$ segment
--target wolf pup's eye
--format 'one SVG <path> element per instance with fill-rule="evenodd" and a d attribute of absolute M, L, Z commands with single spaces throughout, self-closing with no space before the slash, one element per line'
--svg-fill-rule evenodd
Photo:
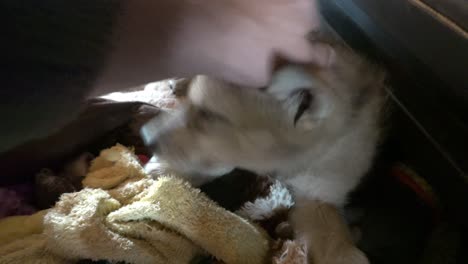
<path fill-rule="evenodd" d="M 200 117 L 205 120 L 211 121 L 216 119 L 219 118 L 217 115 L 210 111 L 205 109 L 200 109 L 199 112 L 198 111 Z"/>
<path fill-rule="evenodd" d="M 186 125 L 192 129 L 200 131 L 206 129 L 207 124 L 210 123 L 215 122 L 215 121 L 220 119 L 216 114 L 206 109 L 202 108 L 197 108 L 197 109 L 191 112 L 191 116 L 192 117 L 188 118 L 188 121 Z"/>
<path fill-rule="evenodd" d="M 309 109 L 311 105 L 313 98 L 313 96 L 308 89 L 301 89 L 295 92 L 295 96 L 299 96 L 299 103 L 297 111 L 294 118 L 294 124 L 295 126 L 297 122 L 307 109 Z"/>
<path fill-rule="evenodd" d="M 213 121 L 220 121 L 224 122 L 229 123 L 228 119 L 227 119 L 223 116 L 219 114 L 209 110 L 207 109 L 201 108 L 198 110 L 198 114 L 200 118 L 206 121 L 212 122 Z"/>

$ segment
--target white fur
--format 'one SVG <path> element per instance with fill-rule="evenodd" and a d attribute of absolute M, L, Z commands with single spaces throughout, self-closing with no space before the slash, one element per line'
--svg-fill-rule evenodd
<path fill-rule="evenodd" d="M 246 218 L 257 221 L 267 219 L 274 215 L 278 210 L 288 210 L 294 205 L 294 201 L 291 194 L 287 188 L 279 181 L 275 181 L 275 183 L 271 185 L 269 189 L 269 193 L 267 197 L 257 199 L 253 202 L 248 202 L 240 209 L 235 213 Z"/>
<path fill-rule="evenodd" d="M 190 85 L 187 105 L 175 114 L 159 117 L 145 127 L 144 135 L 154 135 L 149 141 L 157 142 L 158 148 L 157 154 L 175 170 L 182 174 L 215 176 L 216 173 L 225 172 L 235 167 L 239 167 L 259 173 L 269 173 L 291 185 L 297 196 L 307 199 L 315 199 L 340 206 L 344 204 L 347 195 L 356 185 L 371 165 L 380 133 L 379 120 L 383 102 L 383 79 L 379 71 L 374 71 L 374 67 L 349 51 L 337 49 L 336 63 L 328 69 L 310 69 L 300 66 L 287 66 L 276 72 L 267 91 L 263 93 L 252 89 L 236 88 L 223 82 L 203 76 L 196 77 Z M 295 125 L 294 120 L 301 98 L 294 95 L 298 88 L 309 91 L 313 96 L 312 103 Z"/>

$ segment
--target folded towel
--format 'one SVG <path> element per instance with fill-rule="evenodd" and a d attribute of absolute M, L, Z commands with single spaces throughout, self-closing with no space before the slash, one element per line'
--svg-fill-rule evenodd
<path fill-rule="evenodd" d="M 126 206 L 121 203 L 104 190 L 87 188 L 77 193 L 64 194 L 54 208 L 44 218 L 44 232 L 47 236 L 47 248 L 56 255 L 73 260 L 85 259 L 117 261 L 124 261 L 130 263 L 187 263 L 196 255 L 203 251 L 183 236 L 167 228 L 149 217 L 152 211 L 159 211 L 159 206 L 154 201 L 146 200 L 138 200 Z M 135 214 L 133 219 L 126 221 L 118 217 L 120 211 Z M 147 178 L 149 188 L 156 188 L 156 182 Z"/>

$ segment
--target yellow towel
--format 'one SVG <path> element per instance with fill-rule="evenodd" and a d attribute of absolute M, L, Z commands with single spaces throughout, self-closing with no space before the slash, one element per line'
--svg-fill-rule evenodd
<path fill-rule="evenodd" d="M 14 216 L 5 218 L 0 220 L 0 247 L 10 242 L 27 237 L 34 234 L 40 234 L 43 230 L 43 226 L 42 221 L 44 216 L 47 212 L 47 210 L 43 210 L 29 216 Z"/>
<path fill-rule="evenodd" d="M 89 170 L 89 172 L 82 183 L 84 187 L 97 188 L 103 189 L 105 190 L 113 188 L 120 184 L 125 180 L 130 179 L 139 179 L 146 178 L 147 176 L 144 171 L 137 158 L 134 154 L 132 150 L 128 149 L 120 144 L 118 144 L 111 148 L 103 150 L 97 158 L 92 161 Z"/>
<path fill-rule="evenodd" d="M 182 180 L 174 177 L 164 177 L 154 180 L 145 175 L 132 152 L 120 144 L 108 150 L 104 150 L 93 163 L 89 174 L 82 183 L 88 187 L 79 192 L 62 195 L 60 201 L 44 216 L 44 232 L 40 235 L 35 235 L 8 244 L 2 248 L 5 254 L 1 254 L 0 263 L 25 263 L 25 256 L 33 256 L 38 263 L 60 263 L 65 260 L 71 261 L 86 258 L 95 260 L 100 259 L 133 263 L 188 263 L 197 255 L 207 252 L 229 264 L 260 264 L 266 262 L 269 249 L 269 242 L 266 234 L 259 228 L 240 217 L 220 207 L 201 193 Z M 30 246 L 32 252 L 25 252 L 19 249 L 18 243 Z"/>

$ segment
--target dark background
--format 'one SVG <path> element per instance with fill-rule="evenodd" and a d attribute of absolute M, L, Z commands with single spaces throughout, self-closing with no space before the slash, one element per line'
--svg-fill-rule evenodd
<path fill-rule="evenodd" d="M 468 44 L 466 28 L 468 24 L 468 0 L 427 0 L 423 1 L 411 0 L 320 0 L 321 8 L 326 21 L 337 34 L 353 48 L 386 66 L 390 74 L 389 84 L 392 88 L 394 107 L 388 139 L 382 148 L 381 162 L 386 166 L 394 161 L 404 162 L 429 182 L 442 202 L 443 218 L 448 229 L 458 237 L 457 244 L 451 251 L 456 251 L 450 259 L 436 258 L 437 252 L 425 262 L 421 256 L 430 244 L 438 243 L 449 245 L 450 241 L 442 235 L 437 242 L 435 227 L 430 226 L 426 210 L 416 204 L 408 194 L 387 177 L 377 176 L 379 169 L 374 169 L 370 185 L 353 196 L 354 206 L 366 208 L 369 212 L 364 219 L 363 240 L 360 245 L 370 256 L 372 263 L 467 263 L 466 238 L 468 227 L 468 88 Z"/>

